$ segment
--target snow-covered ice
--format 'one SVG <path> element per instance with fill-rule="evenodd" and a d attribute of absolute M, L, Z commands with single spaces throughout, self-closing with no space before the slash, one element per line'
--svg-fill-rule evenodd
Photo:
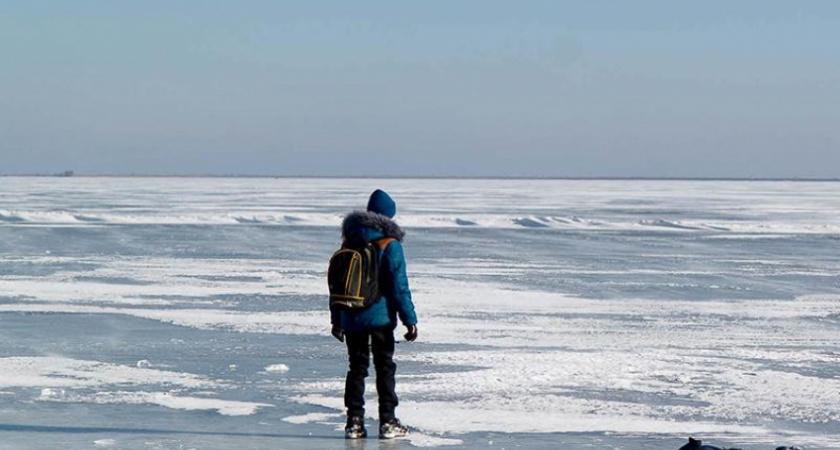
<path fill-rule="evenodd" d="M 288 365 L 284 364 L 273 364 L 265 368 L 266 373 L 267 372 L 278 373 L 284 373 L 289 371 L 290 369 Z"/>
<path fill-rule="evenodd" d="M 18 448 L 38 448 L 41 436 L 60 436 L 66 447 L 173 448 L 333 448 L 342 428 L 343 347 L 330 337 L 324 299 L 326 260 L 337 245 L 341 214 L 363 206 L 369 191 L 380 186 L 393 194 L 399 205 L 398 221 L 406 228 L 410 278 L 420 321 L 420 341 L 397 346 L 399 416 L 417 431 L 402 446 L 433 446 L 554 448 L 562 441 L 570 446 L 631 449 L 679 447 L 689 433 L 717 443 L 756 449 L 796 443 L 810 449 L 840 448 L 840 217 L 840 183 L 686 181 L 440 180 L 21 178 L 0 178 L 0 338 L 5 343 L 0 359 L 0 428 Z M 375 425 L 375 390 L 370 383 L 370 425 Z"/>

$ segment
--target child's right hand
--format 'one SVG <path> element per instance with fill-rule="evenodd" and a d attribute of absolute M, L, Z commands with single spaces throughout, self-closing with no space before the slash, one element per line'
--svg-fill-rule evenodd
<path fill-rule="evenodd" d="M 337 326 L 333 326 L 331 330 L 331 333 L 333 337 L 334 337 L 341 342 L 344 342 L 344 333 L 343 329 Z"/>

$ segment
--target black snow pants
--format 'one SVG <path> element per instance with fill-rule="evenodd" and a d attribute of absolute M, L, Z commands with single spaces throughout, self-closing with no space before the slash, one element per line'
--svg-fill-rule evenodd
<path fill-rule="evenodd" d="M 395 345 L 393 330 L 389 327 L 372 329 L 364 331 L 348 332 L 345 335 L 349 359 L 349 370 L 346 377 L 345 394 L 344 400 L 348 416 L 359 416 L 364 417 L 364 405 L 365 379 L 368 375 L 371 352 L 373 357 L 376 374 L 376 385 L 379 402 L 379 418 L 381 422 L 389 421 L 395 418 L 395 409 L 399 403 L 395 390 L 395 379 L 396 365 L 393 360 L 393 356 Z"/>

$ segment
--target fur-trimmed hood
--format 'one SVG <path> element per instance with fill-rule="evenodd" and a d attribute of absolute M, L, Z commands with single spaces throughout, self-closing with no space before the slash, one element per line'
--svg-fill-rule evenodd
<path fill-rule="evenodd" d="M 399 242 L 404 239 L 405 233 L 396 222 L 386 216 L 374 212 L 364 211 L 354 211 L 345 217 L 342 224 L 342 237 L 346 238 L 356 233 L 361 232 L 363 228 L 367 228 L 381 232 L 385 237 L 397 239 Z"/>

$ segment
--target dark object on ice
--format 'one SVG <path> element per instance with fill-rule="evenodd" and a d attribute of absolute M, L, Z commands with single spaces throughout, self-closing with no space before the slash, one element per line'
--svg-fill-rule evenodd
<path fill-rule="evenodd" d="M 683 446 L 678 450 L 741 450 L 736 448 L 723 448 L 715 446 L 709 445 L 702 445 L 702 441 L 694 439 L 689 436 L 689 443 Z"/>
<path fill-rule="evenodd" d="M 778 447 L 774 450 L 804 450 L 800 447 L 796 446 L 781 446 L 779 447 Z"/>

